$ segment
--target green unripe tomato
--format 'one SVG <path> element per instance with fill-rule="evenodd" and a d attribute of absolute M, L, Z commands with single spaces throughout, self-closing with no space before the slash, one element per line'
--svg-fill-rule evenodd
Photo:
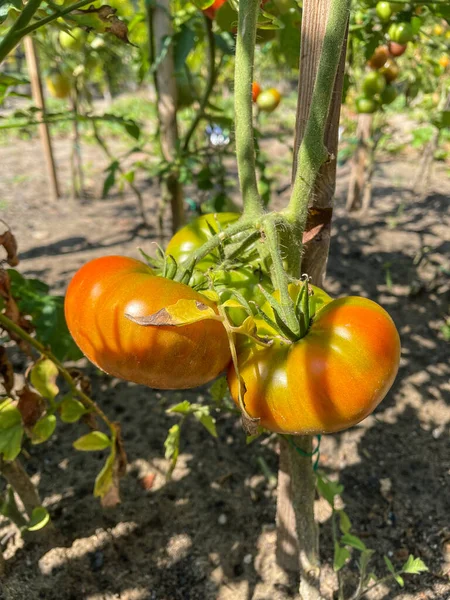
<path fill-rule="evenodd" d="M 76 27 L 69 32 L 63 31 L 59 32 L 59 42 L 62 48 L 66 50 L 70 50 L 76 52 L 80 51 L 83 49 L 85 42 L 85 32 L 80 28 Z"/>
<path fill-rule="evenodd" d="M 376 13 L 380 20 L 384 22 L 388 22 L 392 15 L 392 10 L 391 6 L 389 2 L 381 1 L 383 2 L 378 2 L 376 6 Z"/>
<path fill-rule="evenodd" d="M 381 100 L 381 103 L 385 105 L 391 104 L 397 97 L 397 92 L 396 88 L 392 85 L 387 85 L 384 90 L 381 94 L 380 96 Z"/>
<path fill-rule="evenodd" d="M 419 33 L 422 23 L 422 22 L 421 18 L 417 16 L 413 16 L 411 19 L 411 26 L 413 34 L 413 35 L 417 35 Z"/>
<path fill-rule="evenodd" d="M 373 98 L 368 98 L 364 96 L 361 96 L 356 99 L 356 109 L 358 113 L 363 114 L 371 114 L 377 111 L 379 107 L 378 102 Z"/>
<path fill-rule="evenodd" d="M 369 98 L 382 93 L 386 86 L 386 81 L 383 75 L 378 71 L 372 71 L 367 74 L 364 78 L 362 85 L 362 89 L 365 96 Z"/>
<path fill-rule="evenodd" d="M 412 40 L 414 35 L 412 27 L 410 23 L 402 22 L 400 23 L 393 23 L 388 30 L 388 34 L 391 40 L 400 44 L 405 44 Z"/>

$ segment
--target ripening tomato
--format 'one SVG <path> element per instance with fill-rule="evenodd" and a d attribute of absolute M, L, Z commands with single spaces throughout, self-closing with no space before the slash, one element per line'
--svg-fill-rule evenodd
<path fill-rule="evenodd" d="M 274 88 L 269 88 L 259 94 L 256 103 L 260 110 L 264 112 L 272 112 L 276 109 L 280 102 L 282 97 L 279 91 Z"/>
<path fill-rule="evenodd" d="M 252 85 L 252 101 L 255 103 L 258 97 L 261 92 L 262 91 L 260 86 L 257 82 L 253 82 Z"/>
<path fill-rule="evenodd" d="M 46 79 L 46 85 L 50 95 L 56 98 L 66 98 L 70 95 L 71 89 L 71 84 L 70 80 L 67 76 L 63 74 L 58 72 L 54 72 L 49 75 Z"/>
<path fill-rule="evenodd" d="M 203 12 L 206 16 L 212 20 L 214 19 L 218 10 L 227 0 L 215 0 L 211 6 L 203 10 Z"/>
<path fill-rule="evenodd" d="M 391 41 L 389 44 L 389 51 L 392 57 L 398 57 L 404 54 L 407 48 L 407 44 L 400 44 L 396 42 Z"/>
<path fill-rule="evenodd" d="M 440 36 L 444 33 L 444 29 L 441 24 L 436 24 L 435 26 L 434 24 L 433 31 L 434 35 L 439 36 Z"/>
<path fill-rule="evenodd" d="M 376 4 L 376 13 L 380 20 L 384 22 L 388 22 L 391 17 L 393 12 L 391 6 L 389 2 L 381 1 Z"/>
<path fill-rule="evenodd" d="M 380 46 L 375 49 L 374 53 L 368 62 L 369 67 L 373 69 L 380 69 L 385 64 L 389 57 L 389 49 L 385 46 Z"/>
<path fill-rule="evenodd" d="M 413 39 L 413 30 L 411 24 L 406 22 L 402 22 L 398 23 L 393 23 L 390 27 L 388 31 L 389 38 L 394 42 L 401 44 L 405 44 Z"/>
<path fill-rule="evenodd" d="M 448 55 L 443 54 L 439 59 L 439 65 L 445 69 L 447 68 L 450 63 L 450 59 Z"/>
<path fill-rule="evenodd" d="M 306 335 L 295 343 L 283 343 L 276 339 L 271 347 L 258 346 L 251 342 L 241 347 L 238 352 L 239 371 L 245 386 L 244 402 L 249 415 L 260 419 L 261 426 L 271 431 L 287 434 L 309 434 L 332 433 L 352 426 L 368 416 L 385 396 L 392 385 L 399 367 L 400 355 L 400 339 L 394 324 L 387 312 L 374 302 L 364 298 L 346 297 L 328 303 L 319 311 Z M 228 381 L 233 400 L 238 403 L 238 378 L 231 362 L 228 372 Z"/>
<path fill-rule="evenodd" d="M 394 82 L 398 77 L 400 72 L 399 68 L 394 60 L 389 59 L 384 66 L 380 71 L 388 84 Z"/>
<path fill-rule="evenodd" d="M 198 301 L 216 310 L 215 305 L 203 296 L 186 285 L 153 275 L 152 269 L 138 260 L 120 256 L 107 256 L 90 261 L 77 272 L 69 284 L 65 301 L 65 313 L 68 327 L 76 343 L 92 363 L 111 375 L 159 389 L 185 389 L 204 384 L 217 376 L 227 365 L 231 357 L 225 329 L 220 321 L 206 320 L 180 327 L 170 326 L 142 326 L 128 319 L 126 313 L 136 317 L 148 316 L 183 299 Z"/>
<path fill-rule="evenodd" d="M 374 95 L 382 93 L 386 85 L 386 80 L 380 72 L 376 71 L 371 72 L 367 73 L 363 80 L 362 87 L 363 92 L 366 97 L 373 97 Z"/>
<path fill-rule="evenodd" d="M 176 232 L 169 242 L 166 249 L 166 254 L 170 254 L 180 264 L 184 263 L 190 256 L 192 252 L 199 248 L 210 239 L 213 235 L 239 219 L 240 213 L 214 213 L 202 215 L 196 218 Z M 196 264 L 196 268 L 200 270 L 205 270 L 217 263 L 219 256 L 218 252 L 214 251 Z"/>
<path fill-rule="evenodd" d="M 368 98 L 364 96 L 359 96 L 356 100 L 356 109 L 358 113 L 367 114 L 371 114 L 377 111 L 380 107 L 378 101 L 373 98 Z"/>

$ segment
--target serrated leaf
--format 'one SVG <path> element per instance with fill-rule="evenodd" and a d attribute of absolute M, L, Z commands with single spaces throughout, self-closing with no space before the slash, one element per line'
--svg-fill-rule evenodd
<path fill-rule="evenodd" d="M 209 391 L 213 400 L 217 403 L 220 403 L 224 398 L 228 391 L 228 385 L 226 377 L 220 377 L 210 386 Z"/>
<path fill-rule="evenodd" d="M 210 414 L 206 414 L 203 412 L 197 411 L 193 413 L 195 417 L 205 428 L 213 437 L 218 438 L 215 424 L 215 420 Z"/>
<path fill-rule="evenodd" d="M 347 559 L 350 558 L 350 553 L 347 548 L 343 547 L 336 541 L 334 547 L 334 551 L 333 568 L 336 573 L 344 566 Z"/>
<path fill-rule="evenodd" d="M 33 386 L 43 397 L 49 399 L 51 402 L 55 398 L 59 391 L 59 389 L 55 382 L 58 375 L 58 369 L 52 361 L 48 359 L 38 360 L 31 370 L 30 375 L 30 380 Z"/>
<path fill-rule="evenodd" d="M 86 409 L 82 403 L 68 394 L 62 401 L 60 407 L 60 417 L 63 422 L 68 423 L 72 423 L 76 422 L 87 412 Z"/>
<path fill-rule="evenodd" d="M 189 401 L 185 400 L 180 403 L 170 408 L 165 412 L 172 413 L 189 414 L 191 411 L 191 404 Z"/>
<path fill-rule="evenodd" d="M 48 415 L 36 422 L 32 430 L 32 435 L 31 439 L 32 443 L 36 445 L 44 442 L 50 438 L 54 431 L 56 427 L 56 419 L 55 415 Z"/>
<path fill-rule="evenodd" d="M 356 549 L 361 551 L 365 551 L 367 549 L 365 545 L 360 538 L 349 533 L 345 533 L 341 538 L 341 542 L 342 544 L 350 546 Z"/>
<path fill-rule="evenodd" d="M 343 534 L 346 534 L 350 532 L 351 528 L 351 522 L 347 514 L 344 510 L 339 510 L 339 515 L 340 529 Z"/>
<path fill-rule="evenodd" d="M 97 476 L 95 481 L 94 492 L 94 497 L 103 497 L 110 489 L 114 482 L 114 470 L 115 454 L 115 450 L 113 447 L 103 467 Z"/>
<path fill-rule="evenodd" d="M 409 555 L 408 559 L 403 566 L 401 570 L 403 573 L 412 574 L 417 574 L 421 572 L 428 571 L 429 569 L 425 564 L 420 558 L 416 558 L 415 559 L 413 555 Z"/>
<path fill-rule="evenodd" d="M 48 512 L 44 507 L 40 506 L 34 508 L 31 515 L 30 520 L 26 528 L 27 530 L 32 532 L 37 531 L 45 527 L 50 520 L 50 516 Z"/>
<path fill-rule="evenodd" d="M 102 432 L 98 431 L 93 431 L 81 437 L 73 443 L 73 447 L 78 450 L 83 451 L 96 451 L 103 450 L 111 446 L 111 439 L 107 435 Z"/>
<path fill-rule="evenodd" d="M 220 316 L 218 316 L 212 308 L 203 303 L 193 299 L 181 299 L 174 304 L 164 308 L 151 315 L 143 317 L 137 316 L 130 314 L 125 314 L 126 318 L 142 326 L 183 326 L 198 322 L 207 319 L 221 320 Z"/>
<path fill-rule="evenodd" d="M 383 558 L 387 567 L 389 571 L 400 587 L 404 587 L 404 581 L 402 577 L 396 572 L 394 567 L 392 563 L 389 558 L 385 555 L 384 554 Z"/>
<path fill-rule="evenodd" d="M 318 474 L 317 479 L 317 488 L 321 496 L 333 507 L 334 505 L 334 498 L 342 493 L 344 487 L 337 482 L 334 482 L 330 480 L 326 480 Z"/>

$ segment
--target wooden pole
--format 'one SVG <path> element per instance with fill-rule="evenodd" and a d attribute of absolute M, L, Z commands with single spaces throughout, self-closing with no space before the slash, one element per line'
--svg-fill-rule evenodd
<path fill-rule="evenodd" d="M 320 583 L 319 540 L 314 516 L 315 480 L 311 455 L 313 444 L 311 436 L 298 436 L 293 439 L 294 446 L 282 440 L 280 444 L 280 467 L 278 485 L 277 524 L 277 561 L 284 569 L 300 571 L 300 597 L 304 600 L 321 600 Z M 313 201 L 309 208 L 307 224 L 303 239 L 304 251 L 302 262 L 302 272 L 308 273 L 315 285 L 321 286 L 328 256 L 333 197 L 335 189 L 337 144 L 346 50 L 346 38 L 341 53 L 341 60 L 334 84 L 333 98 L 329 113 L 324 139 L 330 158 L 320 171 L 311 196 Z M 305 131 L 327 23 L 330 0 L 304 0 L 300 54 L 301 76 L 299 83 L 299 100 L 297 114 L 293 172 L 295 176 L 298 151 Z"/>
<path fill-rule="evenodd" d="M 24 39 L 25 53 L 31 84 L 33 100 L 36 106 L 40 111 L 37 118 L 41 121 L 39 125 L 39 133 L 43 147 L 47 171 L 50 183 L 52 198 L 56 199 L 60 198 L 60 193 L 53 153 L 50 133 L 48 125 L 45 121 L 45 103 L 40 75 L 39 62 L 34 42 L 31 37 L 27 36 Z"/>

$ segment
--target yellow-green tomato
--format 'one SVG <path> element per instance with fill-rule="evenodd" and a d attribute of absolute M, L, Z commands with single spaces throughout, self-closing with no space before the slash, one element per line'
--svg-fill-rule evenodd
<path fill-rule="evenodd" d="M 367 73 L 363 80 L 362 87 L 363 92 L 366 97 L 372 97 L 376 95 L 382 93 L 386 85 L 386 80 L 380 72 L 376 71 L 371 72 Z"/>
<path fill-rule="evenodd" d="M 373 98 L 368 98 L 364 96 L 359 96 L 356 100 L 356 109 L 358 113 L 363 114 L 372 114 L 379 109 L 379 103 Z"/>
<path fill-rule="evenodd" d="M 77 51 L 81 51 L 85 43 L 86 36 L 84 31 L 80 28 L 76 27 L 69 32 L 61 31 L 59 35 L 59 42 L 62 48 L 66 50 Z"/>
<path fill-rule="evenodd" d="M 276 109 L 280 102 L 282 97 L 279 91 L 274 88 L 270 88 L 260 93 L 256 101 L 257 105 L 261 111 L 266 112 L 272 112 Z"/>

